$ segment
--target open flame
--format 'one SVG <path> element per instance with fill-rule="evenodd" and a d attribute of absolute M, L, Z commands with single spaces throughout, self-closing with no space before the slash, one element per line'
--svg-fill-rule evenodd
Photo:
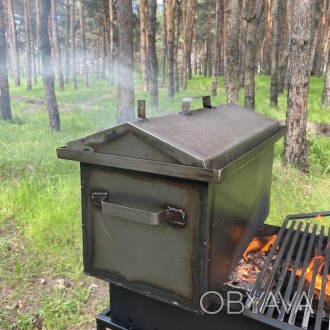
<path fill-rule="evenodd" d="M 305 280 L 309 282 L 310 282 L 312 281 L 314 266 L 315 268 L 315 264 L 318 260 L 319 265 L 318 266 L 317 272 L 315 280 L 315 289 L 319 290 L 320 291 L 322 287 L 322 282 L 323 278 L 322 274 L 325 261 L 325 257 L 324 256 L 326 251 L 329 247 L 329 243 L 321 254 L 323 255 L 312 258 L 306 270 L 305 276 Z M 325 292 L 327 296 L 330 296 L 330 276 L 329 273 L 326 277 L 326 282 L 327 280 Z M 300 269 L 299 268 L 296 272 L 297 277 L 298 276 L 302 276 L 304 270 Z"/>
<path fill-rule="evenodd" d="M 234 272 L 230 275 L 228 284 L 244 289 L 248 292 L 252 289 L 255 282 L 259 274 L 263 267 L 268 254 L 275 242 L 277 235 L 271 235 L 273 236 L 261 237 L 255 237 L 253 239 L 244 253 L 242 258 L 238 263 Z M 327 249 L 330 248 L 330 241 L 320 255 L 315 255 L 309 262 L 307 269 L 303 272 L 302 268 L 297 270 L 295 275 L 298 277 L 304 276 L 305 283 L 311 283 L 313 278 L 313 273 L 316 272 L 314 286 L 316 296 L 322 289 L 323 278 L 326 281 L 325 288 L 326 299 L 330 301 L 330 274 L 327 274 L 325 278 L 323 277 L 325 263 L 325 257 Z M 320 214 L 315 218 L 323 224 L 325 224 L 325 221 Z M 293 267 L 289 267 L 289 270 L 293 271 Z"/>
<path fill-rule="evenodd" d="M 316 217 L 316 219 L 320 221 L 324 226 L 326 222 L 325 221 L 321 215 L 319 213 Z"/>
<path fill-rule="evenodd" d="M 245 263 L 239 267 L 238 272 L 244 281 L 256 281 L 256 276 L 264 264 L 258 264 L 259 257 L 261 253 L 266 254 L 269 252 L 277 236 L 278 235 L 274 235 L 266 237 L 256 237 L 253 239 L 244 253 L 243 256 Z M 325 247 L 325 248 L 321 256 L 317 256 L 312 258 L 306 270 L 305 275 L 305 280 L 311 283 L 313 275 L 313 270 L 316 262 L 318 262 L 318 266 L 317 273 L 315 281 L 315 289 L 320 291 L 322 287 L 322 277 L 323 269 L 325 261 L 325 252 L 330 246 L 330 244 Z M 330 273 L 327 277 L 326 292 L 325 290 L 327 296 L 330 296 Z M 303 270 L 299 268 L 296 272 L 296 276 L 303 276 Z M 322 216 L 317 216 L 317 219 L 322 222 L 323 220 Z"/>
<path fill-rule="evenodd" d="M 250 259 L 248 256 L 250 253 L 260 251 L 264 253 L 268 253 L 274 243 L 275 239 L 276 239 L 277 235 L 271 235 L 273 236 L 263 237 L 255 237 L 251 242 L 246 250 L 243 255 L 244 259 L 248 262 Z"/>

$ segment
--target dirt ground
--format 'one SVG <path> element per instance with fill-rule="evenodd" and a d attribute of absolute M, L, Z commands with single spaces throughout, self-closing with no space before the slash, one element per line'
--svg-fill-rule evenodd
<path fill-rule="evenodd" d="M 40 301 L 48 296 L 50 301 L 54 295 L 54 291 L 59 291 L 63 290 L 68 297 L 76 297 L 75 290 L 80 290 L 88 293 L 81 303 L 80 315 L 77 319 L 78 323 L 65 328 L 70 330 L 79 329 L 95 329 L 95 317 L 107 307 L 109 298 L 108 283 L 85 275 L 76 280 L 63 278 L 54 276 L 49 270 L 42 270 L 37 266 L 29 271 L 29 267 L 38 259 L 37 255 L 32 255 L 25 250 L 24 238 L 16 227 L 14 220 L 7 220 L 0 228 L 0 329 L 3 330 L 15 329 L 20 330 L 22 326 L 22 320 L 23 316 L 32 327 L 33 330 L 46 329 L 43 325 L 43 320 L 40 314 L 41 308 Z"/>

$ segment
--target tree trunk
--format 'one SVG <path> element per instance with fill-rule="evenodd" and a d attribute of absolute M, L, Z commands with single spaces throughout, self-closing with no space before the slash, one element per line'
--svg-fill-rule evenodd
<path fill-rule="evenodd" d="M 36 36 L 37 53 L 36 54 L 36 62 L 37 74 L 39 75 L 41 72 L 41 59 L 39 45 L 40 45 L 39 34 L 39 27 L 40 9 L 40 0 L 36 0 L 35 3 L 35 9 L 36 11 L 35 16 Z"/>
<path fill-rule="evenodd" d="M 163 0 L 163 6 L 162 11 L 163 9 L 162 18 L 162 52 L 161 71 L 161 81 L 163 86 L 165 85 L 166 75 L 166 66 L 167 50 L 167 46 L 166 19 L 166 1 L 168 0 Z"/>
<path fill-rule="evenodd" d="M 219 5 L 220 14 L 219 12 L 220 20 L 219 24 L 218 41 L 218 54 L 217 69 L 216 67 L 217 72 L 217 76 L 223 75 L 222 70 L 223 66 L 222 64 L 223 60 L 222 45 L 222 28 L 221 21 L 225 20 L 224 19 L 224 15 L 223 11 L 222 6 L 223 1 L 220 1 L 220 7 Z"/>
<path fill-rule="evenodd" d="M 176 0 L 167 0 L 166 12 L 167 14 L 166 18 L 167 38 L 167 45 L 168 65 L 168 97 L 174 97 L 174 11 Z"/>
<path fill-rule="evenodd" d="M 86 48 L 85 29 L 84 17 L 83 8 L 83 4 L 82 0 L 78 0 L 79 17 L 80 27 L 81 44 L 82 58 L 82 62 L 84 78 L 84 85 L 88 87 L 89 85 L 88 73 L 87 62 Z"/>
<path fill-rule="evenodd" d="M 107 2 L 106 0 L 102 0 L 101 2 L 102 6 L 102 22 L 103 30 L 102 28 L 103 42 L 103 50 L 102 59 L 103 57 L 102 66 L 102 77 L 105 78 L 107 73 L 106 66 L 106 62 L 108 62 L 109 66 L 109 72 L 111 63 L 110 58 L 110 30 L 108 20 L 107 18 L 109 17 L 106 6 Z M 98 35 L 99 37 L 99 32 Z"/>
<path fill-rule="evenodd" d="M 286 122 L 288 129 L 285 139 L 284 154 L 284 161 L 294 165 L 304 172 L 308 172 L 308 148 L 306 134 L 307 115 L 308 87 L 308 80 L 309 76 L 308 67 L 310 51 L 310 47 L 311 13 L 313 0 L 302 0 L 293 2 L 293 22 L 290 59 L 291 65 L 291 71 L 287 107 L 287 115 Z"/>
<path fill-rule="evenodd" d="M 322 8 L 321 23 L 319 29 L 319 37 L 317 43 L 317 49 L 314 55 L 315 55 L 314 58 L 311 58 L 312 62 L 314 59 L 313 74 L 318 77 L 323 73 L 323 69 L 324 65 L 327 61 L 326 60 L 327 49 L 328 31 L 329 19 L 330 11 L 329 13 L 330 8 L 329 1 L 324 1 L 322 4 Z"/>
<path fill-rule="evenodd" d="M 147 8 L 146 1 L 148 0 L 139 0 L 140 23 L 140 49 L 141 65 L 142 73 L 143 85 L 143 89 L 146 93 L 147 92 L 149 91 L 149 87 L 148 66 L 148 42 L 147 35 L 148 37 L 147 24 Z"/>
<path fill-rule="evenodd" d="M 279 2 L 278 8 L 279 26 L 278 25 L 279 31 L 279 45 L 277 65 L 278 65 L 277 70 L 277 95 L 279 95 L 282 91 L 280 90 L 281 84 L 280 78 L 281 76 L 281 61 L 282 55 L 285 50 L 286 36 L 287 30 L 286 32 L 287 12 L 287 1 L 282 0 L 278 0 Z"/>
<path fill-rule="evenodd" d="M 290 45 L 292 26 L 292 14 L 293 0 L 287 0 L 286 6 L 286 10 L 285 39 L 283 49 L 279 61 L 279 70 L 278 87 L 278 91 L 279 93 L 283 93 L 285 87 L 285 83 L 286 77 L 287 75 L 289 78 L 290 69 L 288 63 L 289 53 L 290 49 Z"/>
<path fill-rule="evenodd" d="M 52 27 L 52 31 L 54 47 L 55 60 L 56 64 L 57 75 L 59 90 L 62 91 L 64 90 L 64 82 L 63 73 L 62 62 L 60 44 L 59 39 L 59 35 L 57 19 L 57 11 L 56 0 L 51 0 L 51 11 Z"/>
<path fill-rule="evenodd" d="M 64 54 L 65 68 L 64 73 L 65 71 L 65 83 L 67 84 L 69 83 L 70 67 L 70 54 L 69 50 L 70 40 L 70 0 L 65 0 L 65 8 L 66 12 L 65 21 L 65 49 Z"/>
<path fill-rule="evenodd" d="M 25 41 L 26 61 L 26 68 L 27 90 L 31 90 L 32 86 L 32 71 L 31 52 L 31 42 L 30 38 L 31 34 L 30 17 L 29 8 L 29 4 L 28 0 L 24 0 L 24 15 L 25 35 Z"/>
<path fill-rule="evenodd" d="M 30 32 L 31 48 L 31 52 L 32 68 L 32 72 L 33 80 L 34 84 L 37 84 L 37 57 L 35 51 L 35 36 L 37 33 L 37 29 L 34 25 L 34 21 L 35 22 L 33 18 L 35 16 L 37 9 L 35 9 L 31 16 L 31 10 L 30 13 Z"/>
<path fill-rule="evenodd" d="M 322 10 L 322 8 L 326 2 L 326 0 L 314 0 L 312 8 L 312 14 L 311 12 L 312 17 L 311 30 L 311 43 L 310 56 L 308 66 L 309 64 L 309 71 L 311 75 L 315 69 L 314 65 L 318 56 L 318 45 L 320 41 L 320 33 L 322 26 L 322 20 L 321 13 L 325 10 Z M 322 4 L 320 3 L 323 2 Z"/>
<path fill-rule="evenodd" d="M 326 78 L 325 78 L 323 94 L 322 101 L 322 106 L 326 106 L 326 107 L 330 105 L 330 52 L 328 49 L 328 58 L 326 70 Z"/>
<path fill-rule="evenodd" d="M 193 18 L 193 22 L 191 32 L 191 37 L 189 40 L 188 50 L 187 59 L 187 76 L 188 80 L 191 80 L 192 78 L 192 62 L 193 44 L 194 38 L 195 38 L 194 34 L 195 18 L 194 20 L 195 14 L 195 12 L 194 11 Z"/>
<path fill-rule="evenodd" d="M 113 7 L 112 0 L 109 0 L 109 46 L 109 69 L 110 81 L 113 83 L 115 81 L 114 72 L 114 58 L 113 54 L 114 50 L 114 22 Z"/>
<path fill-rule="evenodd" d="M 177 32 L 176 34 L 175 28 L 175 24 L 173 24 L 173 33 L 175 41 L 174 43 L 174 47 L 173 54 L 174 52 L 173 58 L 174 56 L 173 64 L 174 84 L 174 92 L 177 93 L 179 92 L 179 77 L 178 58 L 180 39 L 180 33 L 181 29 L 180 26 L 181 16 L 182 12 L 180 7 L 180 3 L 178 1 L 178 9 L 177 11 L 175 7 L 173 12 L 174 20 L 175 23 L 175 16 L 177 19 Z"/>
<path fill-rule="evenodd" d="M 193 57 L 194 58 L 193 65 L 193 71 L 194 75 L 197 75 L 198 73 L 198 63 L 199 53 L 197 37 L 197 27 L 195 23 L 195 30 L 194 34 L 195 36 L 194 40 Z"/>
<path fill-rule="evenodd" d="M 257 37 L 256 39 L 260 19 L 264 6 L 264 0 L 247 0 L 246 7 L 246 16 L 243 18 L 247 21 L 246 30 L 246 46 L 245 53 L 246 51 L 245 72 L 245 84 L 244 82 L 245 90 L 245 101 L 244 103 L 245 107 L 254 110 L 255 106 L 255 80 L 256 64 L 257 42 Z"/>
<path fill-rule="evenodd" d="M 220 30 L 221 28 L 221 41 L 220 46 L 221 50 L 221 57 L 220 70 L 221 74 L 225 76 L 225 83 L 227 80 L 227 9 L 227 0 L 223 0 L 221 3 L 221 15 L 223 18 L 220 23 L 221 25 Z"/>
<path fill-rule="evenodd" d="M 322 43 L 322 47 L 321 52 L 322 50 L 321 59 L 322 63 L 321 64 L 321 73 L 323 73 L 325 65 L 328 61 L 327 62 L 327 57 L 329 45 L 329 29 L 330 9 L 330 4 L 328 1 L 327 3 L 327 9 L 325 23 L 323 37 Z"/>
<path fill-rule="evenodd" d="M 271 37 L 272 25 L 271 4 L 271 0 L 266 0 L 267 6 L 266 19 L 266 23 L 264 37 L 262 43 L 261 59 L 260 63 L 261 65 L 260 70 L 262 74 L 270 75 L 271 73 L 271 56 L 272 42 Z"/>
<path fill-rule="evenodd" d="M 321 72 L 322 74 L 325 66 L 325 65 L 328 61 L 327 62 L 327 57 L 329 45 L 329 28 L 330 10 L 330 4 L 328 1 L 327 4 L 327 10 L 325 22 L 323 37 L 322 44 L 322 53 L 321 58 L 322 62 L 321 67 Z"/>
<path fill-rule="evenodd" d="M 99 79 L 100 77 L 100 30 L 97 36 L 96 45 L 96 53 L 95 58 L 96 64 L 95 62 L 96 68 L 95 67 L 96 78 Z M 103 71 L 103 66 L 102 69 Z"/>
<path fill-rule="evenodd" d="M 148 51 L 149 55 L 150 75 L 150 87 L 151 107 L 158 107 L 158 65 L 156 49 L 156 24 L 157 4 L 157 0 L 148 0 Z"/>
<path fill-rule="evenodd" d="M 239 34 L 240 26 L 239 22 L 240 14 L 240 9 L 239 0 L 229 0 L 227 4 L 228 5 L 227 14 L 227 62 L 226 83 L 227 103 L 238 103 L 239 89 Z"/>
<path fill-rule="evenodd" d="M 205 51 L 204 71 L 204 77 L 206 77 L 208 73 L 208 65 L 210 56 L 212 56 L 211 53 L 211 23 L 212 5 L 212 0 L 208 0 L 207 15 L 207 37 Z"/>
<path fill-rule="evenodd" d="M 183 22 L 183 48 L 182 77 L 182 88 L 185 90 L 187 87 L 187 80 L 189 77 L 189 66 L 191 71 L 191 53 L 193 34 L 193 29 L 195 16 L 196 0 L 185 0 L 187 1 L 185 13 L 185 19 Z"/>
<path fill-rule="evenodd" d="M 216 7 L 215 28 L 214 40 L 213 51 L 213 55 L 212 76 L 212 95 L 215 96 L 217 95 L 217 79 L 219 60 L 219 44 L 220 24 L 220 10 L 221 0 L 216 0 Z"/>
<path fill-rule="evenodd" d="M 8 39 L 10 40 L 11 56 L 12 69 L 13 73 L 14 81 L 15 86 L 20 86 L 20 69 L 19 52 L 17 40 L 17 35 L 15 19 L 14 17 L 13 2 L 12 0 L 7 0 L 8 17 L 9 33 L 10 38 Z"/>
<path fill-rule="evenodd" d="M 71 58 L 72 78 L 72 82 L 74 89 L 77 89 L 76 69 L 76 50 L 75 31 L 75 0 L 71 0 L 71 18 L 70 22 L 71 38 Z"/>
<path fill-rule="evenodd" d="M 246 47 L 246 29 L 247 23 L 245 19 L 241 19 L 241 25 L 240 30 L 241 28 L 240 39 L 240 87 L 244 87 L 245 75 L 245 67 Z M 242 3 L 242 7 L 241 9 L 242 13 L 242 17 L 245 17 L 246 9 L 246 1 L 249 1 L 247 0 L 243 0 Z"/>
<path fill-rule="evenodd" d="M 270 104 L 277 106 L 278 104 L 278 71 L 279 49 L 279 27 L 280 23 L 279 10 L 279 0 L 273 0 L 272 6 L 273 34 L 272 42 L 271 65 L 271 75 L 270 98 Z"/>
<path fill-rule="evenodd" d="M 175 59 L 177 62 L 178 53 L 180 52 L 180 48 L 182 53 L 181 58 L 181 74 L 180 76 L 182 84 L 181 87 L 183 87 L 184 66 L 185 67 L 186 66 L 185 61 L 186 61 L 185 56 L 185 50 L 188 46 L 187 44 L 185 45 L 186 41 L 185 36 L 185 23 L 187 20 L 187 12 L 189 7 L 188 4 L 189 0 L 183 0 L 180 2 L 178 2 L 177 11 L 176 9 L 177 15 L 177 27 L 176 32 L 177 30 L 176 43 L 176 54 Z M 180 32 L 182 29 L 182 39 L 180 43 Z M 175 89 L 175 93 L 176 92 L 180 91 Z M 181 21 L 181 17 L 182 15 L 182 19 Z"/>
<path fill-rule="evenodd" d="M 133 14 L 132 1 L 128 0 L 121 0 L 117 8 L 118 27 L 119 45 L 118 63 L 119 67 L 118 86 L 117 124 L 129 121 L 134 120 L 135 116 L 134 111 L 134 95 L 133 72 Z"/>
<path fill-rule="evenodd" d="M 42 74 L 45 91 L 46 101 L 49 117 L 49 122 L 51 131 L 60 132 L 60 117 L 57 104 L 54 87 L 54 71 L 52 62 L 51 51 L 51 46 L 49 36 L 48 20 L 49 20 L 51 5 L 50 0 L 40 0 L 40 11 L 39 32 L 40 48 L 41 56 Z"/>
<path fill-rule="evenodd" d="M 2 0 L 0 0 L 0 108 L 1 120 L 12 121 L 11 107 L 10 103 L 9 88 L 8 80 L 7 61 L 7 55 L 6 34 L 6 30 L 4 13 Z"/>
<path fill-rule="evenodd" d="M 105 23 L 103 18 L 102 33 L 102 57 L 101 76 L 102 78 L 106 78 L 106 66 L 107 50 L 107 46 L 106 27 L 104 23 Z M 98 56 L 99 58 L 100 40 L 100 36 L 101 32 L 99 30 L 98 37 Z"/>

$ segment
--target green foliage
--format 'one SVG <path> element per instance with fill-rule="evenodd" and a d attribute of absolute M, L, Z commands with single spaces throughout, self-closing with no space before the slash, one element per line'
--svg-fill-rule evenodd
<path fill-rule="evenodd" d="M 324 171 L 324 174 L 329 174 L 330 172 L 330 138 L 328 137 L 310 137 L 309 142 L 309 152 L 310 156 L 309 158 L 311 163 L 315 166 L 319 167 L 320 171 Z"/>
<path fill-rule="evenodd" d="M 316 170 L 314 172 L 313 164 L 311 165 L 312 169 L 308 175 L 302 173 L 290 166 L 283 166 L 278 159 L 274 163 L 271 202 L 271 213 L 266 222 L 277 225 L 281 225 L 286 215 L 290 214 L 314 212 L 329 210 L 329 184 L 330 178 Z"/>

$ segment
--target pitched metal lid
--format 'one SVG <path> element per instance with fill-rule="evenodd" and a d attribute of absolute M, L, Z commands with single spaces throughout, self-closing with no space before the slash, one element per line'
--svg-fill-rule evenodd
<path fill-rule="evenodd" d="M 175 113 L 164 116 L 130 122 L 93 134 L 84 138 L 66 143 L 66 149 L 71 150 L 91 152 L 159 162 L 177 164 L 215 170 L 222 168 L 258 146 L 275 135 L 283 129 L 278 122 L 247 109 L 233 104 L 229 104 L 212 108 L 205 108 L 185 113 Z"/>

